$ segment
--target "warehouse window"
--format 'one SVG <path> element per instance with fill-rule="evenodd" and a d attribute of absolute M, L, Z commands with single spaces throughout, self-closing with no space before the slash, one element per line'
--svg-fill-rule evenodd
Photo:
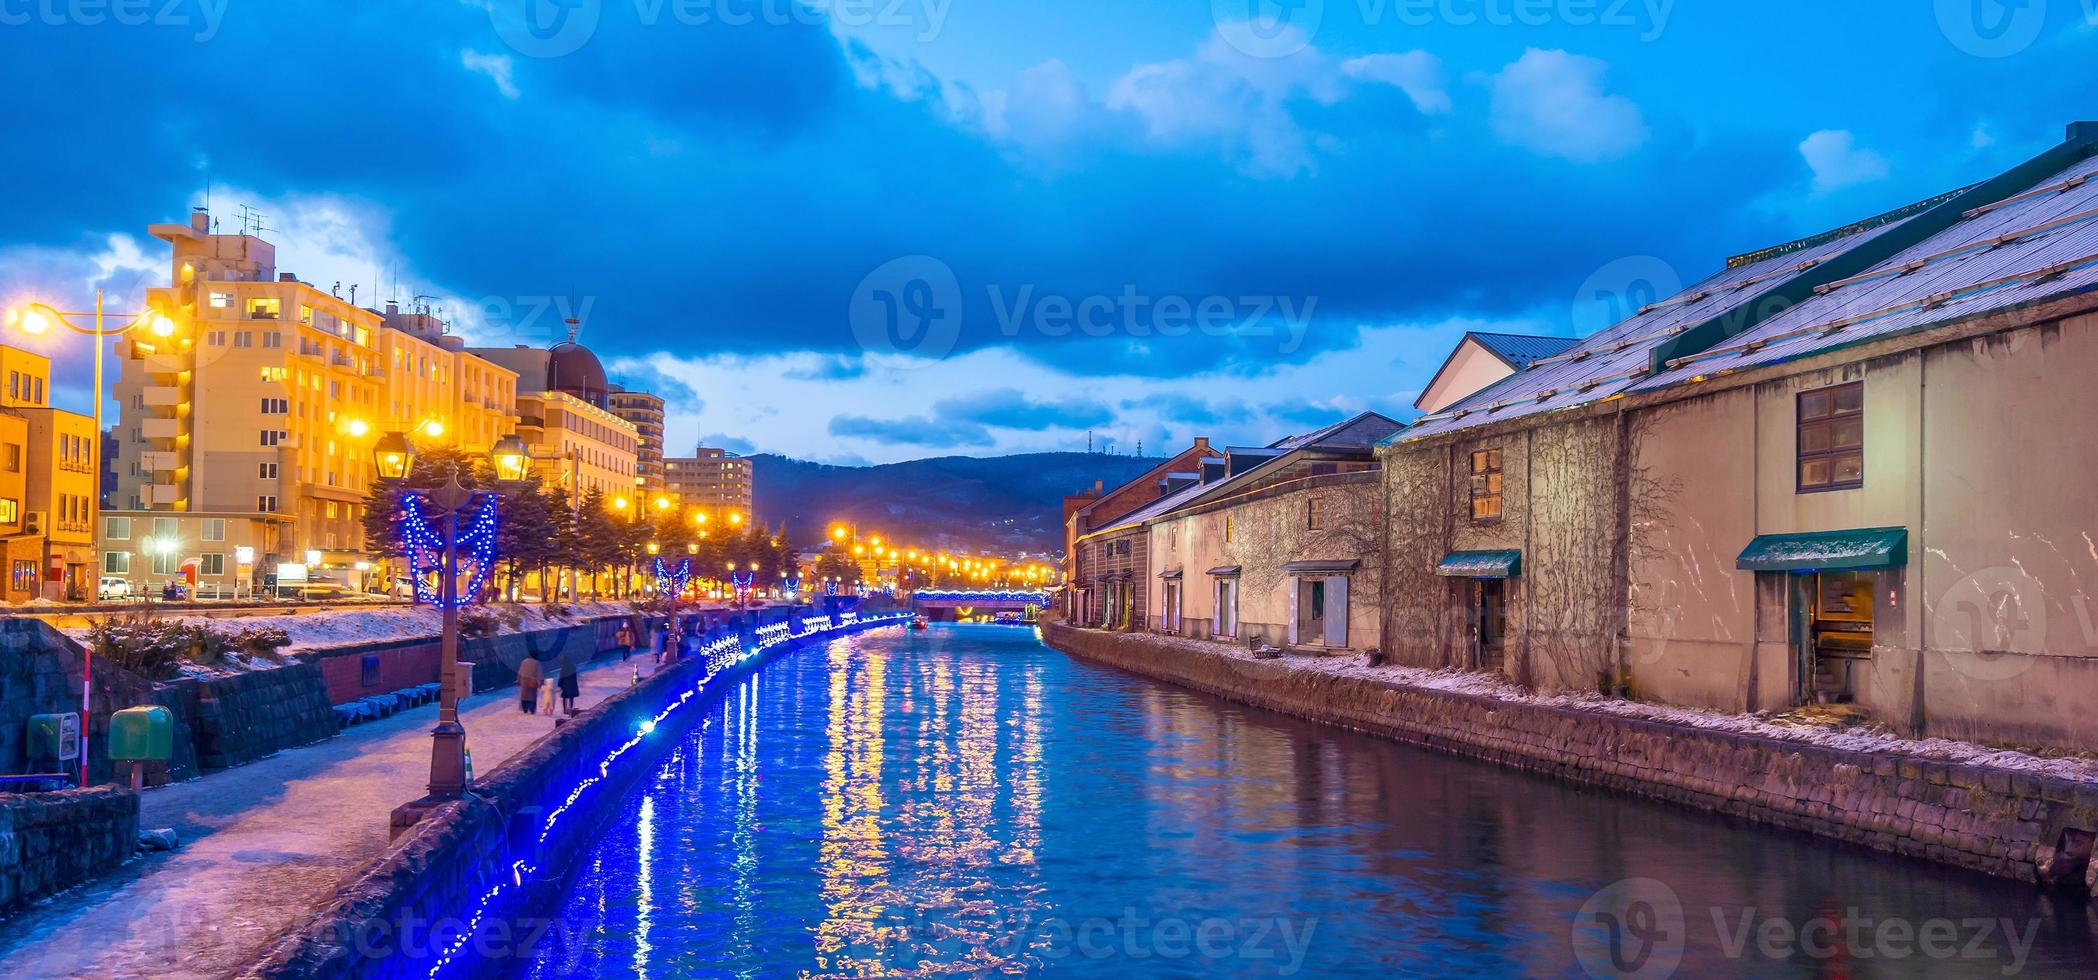
<path fill-rule="evenodd" d="M 1862 444 L 1863 440 L 1862 381 L 1800 393 L 1798 397 L 1798 493 L 1858 488 L 1863 484 Z"/>
<path fill-rule="evenodd" d="M 1476 450 L 1470 456 L 1470 494 L 1472 519 L 1476 522 L 1490 522 L 1500 520 L 1503 514 L 1503 490 L 1502 449 Z"/>

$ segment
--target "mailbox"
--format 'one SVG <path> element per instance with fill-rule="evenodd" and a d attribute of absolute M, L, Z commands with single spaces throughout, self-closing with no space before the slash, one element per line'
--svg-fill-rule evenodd
<path fill-rule="evenodd" d="M 50 713 L 31 716 L 28 723 L 28 757 L 40 761 L 71 762 L 79 757 L 79 715 L 75 713 Z"/>
<path fill-rule="evenodd" d="M 108 739 L 109 757 L 113 760 L 146 761 L 170 761 L 173 754 L 173 716 L 164 706 L 152 705 L 122 709 L 112 714 Z"/>

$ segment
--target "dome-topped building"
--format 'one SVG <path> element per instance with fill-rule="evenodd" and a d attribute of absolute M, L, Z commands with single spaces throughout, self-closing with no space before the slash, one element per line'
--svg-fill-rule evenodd
<path fill-rule="evenodd" d="M 547 352 L 545 390 L 565 392 L 599 408 L 607 408 L 610 388 L 606 373 L 600 361 L 593 352 L 571 339 L 554 345 Z"/>

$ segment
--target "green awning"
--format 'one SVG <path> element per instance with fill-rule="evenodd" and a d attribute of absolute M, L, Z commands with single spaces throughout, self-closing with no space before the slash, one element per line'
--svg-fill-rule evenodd
<path fill-rule="evenodd" d="M 1448 553 L 1436 568 L 1436 574 L 1446 577 L 1473 578 L 1513 578 L 1520 574 L 1521 551 L 1517 550 L 1493 550 L 1489 551 L 1461 551 Z"/>
<path fill-rule="evenodd" d="M 1906 529 L 1901 526 L 1821 532 L 1759 535 L 1751 541 L 1737 559 L 1737 569 L 1755 571 L 1807 571 L 1874 568 L 1906 565 Z"/>

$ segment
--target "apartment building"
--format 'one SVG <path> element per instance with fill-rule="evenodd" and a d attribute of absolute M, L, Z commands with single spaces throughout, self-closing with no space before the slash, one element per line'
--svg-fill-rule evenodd
<path fill-rule="evenodd" d="M 282 565 L 288 582 L 308 574 L 352 584 L 354 569 L 366 559 L 361 521 L 373 480 L 372 444 L 389 431 L 407 432 L 420 443 L 484 451 L 514 425 L 516 375 L 471 355 L 428 311 L 373 310 L 276 268 L 274 246 L 253 233 L 218 234 L 207 211 L 198 209 L 187 224 L 152 224 L 149 232 L 170 245 L 171 285 L 148 290 L 147 304 L 169 317 L 172 330 L 134 332 L 116 344 L 115 481 L 103 530 L 103 572 L 130 577 L 140 589 L 182 576 L 208 595 L 273 584 Z"/>
<path fill-rule="evenodd" d="M 92 598 L 95 588 L 93 531 L 97 508 L 96 476 L 99 443 L 90 417 L 49 405 L 50 363 L 46 356 L 19 348 L 0 346 L 0 373 L 6 380 L 0 391 L 0 537 L 5 537 L 4 596 L 11 602 Z"/>
<path fill-rule="evenodd" d="M 637 486 L 644 492 L 651 493 L 666 489 L 664 446 L 665 403 L 662 398 L 648 392 L 629 390 L 614 383 L 609 390 L 608 408 L 616 415 L 635 425 L 637 431 L 636 464 Z"/>
<path fill-rule="evenodd" d="M 751 461 L 721 448 L 697 447 L 695 457 L 665 459 L 666 488 L 687 509 L 713 514 L 750 515 L 753 503 L 754 491 Z"/>

